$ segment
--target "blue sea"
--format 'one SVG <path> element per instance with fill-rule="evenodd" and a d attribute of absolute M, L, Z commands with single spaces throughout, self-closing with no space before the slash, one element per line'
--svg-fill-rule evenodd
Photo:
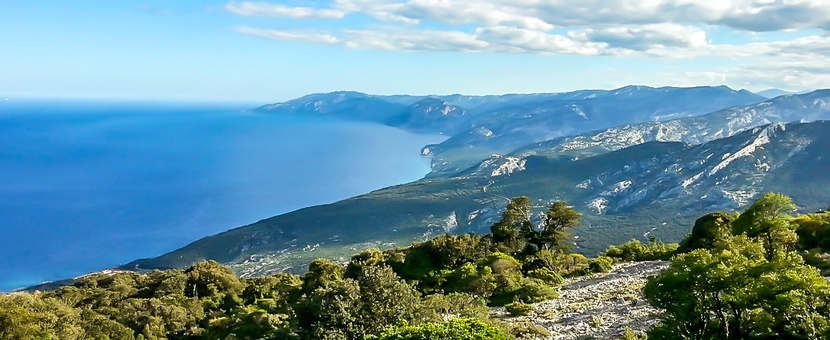
<path fill-rule="evenodd" d="M 414 134 L 377 124 L 353 122 L 315 117 L 280 116 L 243 111 L 255 105 L 208 105 L 161 103 L 26 101 L 0 101 L 0 292 L 120 265 L 138 258 L 153 257 L 183 246 L 199 238 L 307 206 L 332 202 L 377 189 L 418 179 L 429 171 L 428 160 L 418 157 L 421 146 L 442 141 L 446 137 Z"/>

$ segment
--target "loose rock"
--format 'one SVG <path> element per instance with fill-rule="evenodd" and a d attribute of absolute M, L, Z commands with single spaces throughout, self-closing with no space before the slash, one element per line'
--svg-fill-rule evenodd
<path fill-rule="evenodd" d="M 640 334 L 655 326 L 659 321 L 660 310 L 653 307 L 646 301 L 642 291 L 649 277 L 658 273 L 669 266 L 668 262 L 662 261 L 620 263 L 608 272 L 569 279 L 559 288 L 560 296 L 555 299 L 535 304 L 531 315 L 515 317 L 511 316 L 502 308 L 494 309 L 493 313 L 495 317 L 511 323 L 530 323 L 544 328 L 553 335 L 544 339 L 556 340 L 589 339 L 614 339 L 621 338 L 627 330 Z"/>

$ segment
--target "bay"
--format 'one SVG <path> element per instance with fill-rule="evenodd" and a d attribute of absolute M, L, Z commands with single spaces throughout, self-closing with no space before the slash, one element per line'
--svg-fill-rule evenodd
<path fill-rule="evenodd" d="M 428 160 L 418 157 L 421 146 L 442 141 L 445 137 L 410 133 L 382 125 L 313 117 L 279 116 L 243 111 L 248 106 L 121 102 L 48 102 L 0 102 L 0 291 L 70 277 L 171 251 L 199 238 L 299 208 L 332 202 L 377 189 L 418 179 L 429 171 Z"/>

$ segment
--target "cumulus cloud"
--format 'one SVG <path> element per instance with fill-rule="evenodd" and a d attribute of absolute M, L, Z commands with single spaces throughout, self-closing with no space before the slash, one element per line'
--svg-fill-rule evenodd
<path fill-rule="evenodd" d="M 269 39 L 335 45 L 356 49 L 509 53 L 593 56 L 606 55 L 669 59 L 722 58 L 731 60 L 732 68 L 671 75 L 699 82 L 723 83 L 728 80 L 775 84 L 784 81 L 803 87 L 823 87 L 830 81 L 830 0 L 546 0 L 332 0 L 328 5 L 319 7 L 296 7 L 266 2 L 232 2 L 225 5 L 225 10 L 236 15 L 268 17 L 292 20 L 333 20 L 338 22 L 325 31 L 236 27 L 237 32 Z"/>
<path fill-rule="evenodd" d="M 532 30 L 510 27 L 498 26 L 478 29 L 475 33 L 479 39 L 490 42 L 491 51 L 502 52 L 521 52 L 553 54 L 596 55 L 611 54 L 612 52 L 606 43 L 597 43 L 589 41 L 579 41 L 563 35 L 558 35 Z"/>
<path fill-rule="evenodd" d="M 457 44 L 460 37 L 467 41 L 475 41 L 480 51 L 555 53 L 585 55 L 617 54 L 622 55 L 641 54 L 659 57 L 687 58 L 721 53 L 728 51 L 740 56 L 741 52 L 724 45 L 712 45 L 706 30 L 715 27 L 750 33 L 809 29 L 830 31 L 830 0 L 619 0 L 614 1 L 600 0 L 334 0 L 327 6 L 318 8 L 290 6 L 265 2 L 231 2 L 224 6 L 227 11 L 237 15 L 298 19 L 341 19 L 352 14 L 361 14 L 382 23 L 396 23 L 413 32 L 429 30 L 435 39 L 450 39 L 446 43 L 436 42 L 407 44 L 411 37 L 400 37 L 403 33 L 375 32 L 369 35 L 365 24 L 358 27 L 344 27 L 326 34 L 333 36 L 346 35 L 373 36 L 374 41 L 365 43 L 354 42 L 349 46 L 399 46 L 409 51 L 409 46 L 423 46 L 436 51 L 435 46 L 459 46 L 459 51 L 477 51 L 466 44 Z M 294 33 L 285 32 L 271 39 L 299 40 Z M 381 40 L 399 38 L 403 41 Z M 318 41 L 314 38 L 305 41 Z"/>
<path fill-rule="evenodd" d="M 646 51 L 650 49 L 662 47 L 678 47 L 699 48 L 708 45 L 706 32 L 699 28 L 667 23 L 662 24 L 649 24 L 637 26 L 619 26 L 592 28 L 569 32 L 570 36 L 584 41 L 603 42 L 611 46 L 640 51 Z"/>

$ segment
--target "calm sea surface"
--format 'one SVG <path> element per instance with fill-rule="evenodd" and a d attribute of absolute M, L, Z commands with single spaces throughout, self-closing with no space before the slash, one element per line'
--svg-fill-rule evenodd
<path fill-rule="evenodd" d="M 382 125 L 306 117 L 287 117 L 243 112 L 244 106 L 212 107 L 176 104 L 24 102 L 0 101 L 0 291 L 73 276 L 168 252 L 199 238 L 302 207 L 331 202 L 373 190 L 418 179 L 429 171 L 428 162 L 418 156 L 420 147 L 443 140 L 441 136 L 412 134 Z"/>

